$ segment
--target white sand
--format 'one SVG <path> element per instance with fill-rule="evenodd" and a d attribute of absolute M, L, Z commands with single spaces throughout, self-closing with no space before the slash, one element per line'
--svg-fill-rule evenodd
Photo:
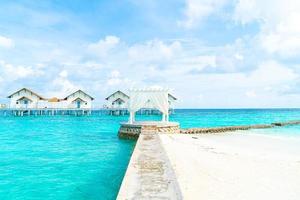
<path fill-rule="evenodd" d="M 287 138 L 287 139 L 272 137 L 241 132 L 239 133 L 213 135 L 159 135 L 162 143 L 173 167 L 184 199 L 217 200 L 221 199 L 232 200 L 238 199 L 243 200 L 271 199 L 290 200 L 300 200 L 300 139 Z"/>

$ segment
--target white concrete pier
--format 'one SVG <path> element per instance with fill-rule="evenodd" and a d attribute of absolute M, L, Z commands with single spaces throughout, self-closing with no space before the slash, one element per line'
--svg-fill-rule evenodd
<path fill-rule="evenodd" d="M 134 151 L 129 164 L 124 178 L 117 198 L 119 200 L 140 199 L 168 199 L 172 200 L 181 199 L 181 193 L 177 183 L 176 178 L 169 161 L 163 148 L 158 134 L 154 131 L 148 130 L 150 131 L 143 131 L 138 140 Z"/>

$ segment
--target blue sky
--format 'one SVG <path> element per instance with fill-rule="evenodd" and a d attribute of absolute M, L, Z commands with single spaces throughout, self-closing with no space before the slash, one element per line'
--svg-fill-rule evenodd
<path fill-rule="evenodd" d="M 0 102 L 7 102 L 6 96 L 19 88 L 27 87 L 46 97 L 62 97 L 79 88 L 83 89 L 96 98 L 95 104 L 99 106 L 104 103 L 104 98 L 114 91 L 120 89 L 125 91 L 132 87 L 169 87 L 173 94 L 179 98 L 177 107 L 210 108 L 271 107 L 300 107 L 299 82 L 300 27 L 297 23 L 300 19 L 300 3 L 295 0 L 268 0 L 264 1 L 256 0 L 135 0 L 105 0 L 27 1 L 22 0 L 16 1 L 0 0 Z"/>

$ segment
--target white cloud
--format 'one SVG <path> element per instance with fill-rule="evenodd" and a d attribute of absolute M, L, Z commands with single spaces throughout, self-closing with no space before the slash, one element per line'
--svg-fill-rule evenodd
<path fill-rule="evenodd" d="M 108 87 L 120 87 L 125 88 L 123 87 L 128 87 L 128 88 L 133 86 L 135 84 L 134 81 L 132 81 L 128 78 L 121 76 L 121 73 L 117 70 L 112 70 L 109 75 L 106 83 Z"/>
<path fill-rule="evenodd" d="M 235 11 L 233 17 L 235 20 L 241 22 L 242 24 L 246 24 L 251 22 L 254 20 L 259 20 L 260 15 L 261 11 L 262 10 L 258 9 L 257 1 L 253 0 L 239 0 L 237 4 L 236 3 Z"/>
<path fill-rule="evenodd" d="M 111 73 L 111 78 L 119 78 L 120 76 L 120 72 L 117 70 L 113 70 Z"/>
<path fill-rule="evenodd" d="M 47 96 L 53 96 L 62 97 L 78 88 L 86 90 L 96 97 L 95 103 L 98 105 L 104 102 L 104 98 L 112 92 L 119 89 L 124 90 L 133 87 L 143 87 L 156 86 L 174 88 L 174 95 L 181 97 L 176 106 L 183 107 L 256 107 L 263 106 L 272 101 L 272 105 L 282 105 L 288 97 L 283 93 L 287 90 L 291 90 L 294 82 L 299 78 L 296 72 L 283 63 L 273 60 L 262 62 L 258 61 L 245 70 L 243 66 L 249 60 L 250 48 L 248 53 L 243 43 L 239 40 L 224 46 L 211 46 L 205 45 L 199 41 L 171 40 L 162 40 L 156 39 L 130 44 L 119 40 L 115 42 L 107 42 L 115 44 L 105 53 L 96 57 L 88 56 L 95 53 L 84 49 L 73 49 L 61 48 L 65 59 L 52 59 L 47 62 L 38 62 L 38 67 L 24 67 L 28 72 L 22 72 L 26 78 L 30 77 L 31 85 L 35 82 L 43 85 L 41 90 Z M 48 72 L 42 77 L 34 76 L 38 70 Z M 110 40 L 106 37 L 99 40 L 105 43 Z M 77 46 L 94 46 L 92 45 L 82 44 Z M 72 57 L 73 51 L 77 54 Z M 9 85 L 5 80 L 4 85 Z M 257 101 L 258 97 L 263 99 Z"/>
<path fill-rule="evenodd" d="M 258 96 L 257 95 L 255 91 L 247 91 L 245 94 L 246 96 L 250 98 L 254 98 Z"/>
<path fill-rule="evenodd" d="M 266 31 L 261 35 L 262 46 L 270 53 L 278 53 L 283 56 L 288 57 L 300 55 L 300 28 L 299 24 L 300 16 L 300 7 L 299 9 L 299 13 L 291 13 L 286 16 L 284 20 L 283 18 L 272 30 Z"/>
<path fill-rule="evenodd" d="M 59 75 L 60 77 L 65 78 L 68 76 L 68 71 L 66 70 L 64 70 L 60 72 Z"/>
<path fill-rule="evenodd" d="M 30 34 L 15 35 L 18 45 L 9 51 L 3 47 L 9 48 L 14 46 L 14 40 L 0 35 L 0 58 L 9 62 L 0 62 L 0 75 L 1 87 L 3 91 L 26 84 L 40 91 L 50 91 L 54 95 L 60 97 L 78 88 L 90 90 L 91 94 L 96 97 L 96 103 L 100 102 L 111 92 L 118 89 L 127 89 L 134 85 L 140 87 L 149 86 L 174 87 L 174 94 L 182 97 L 179 106 L 200 107 L 248 107 L 262 105 L 283 105 L 291 100 L 285 92 L 293 90 L 296 96 L 299 77 L 296 70 L 299 66 L 300 44 L 299 7 L 300 1 L 296 0 L 185 0 L 184 9 L 178 7 L 178 2 L 171 5 L 172 10 L 168 10 L 165 5 L 149 2 L 157 15 L 149 12 L 142 13 L 143 27 L 134 27 L 135 33 L 139 34 L 139 38 L 129 38 L 130 44 L 113 35 L 100 38 L 93 43 L 89 44 L 85 24 L 71 17 L 59 15 L 53 19 L 51 13 L 43 18 L 30 19 L 28 11 L 24 23 L 29 26 L 38 27 L 44 24 L 50 25 L 52 29 L 40 29 L 34 35 L 41 35 L 41 38 L 29 38 Z M 53 25 L 66 25 L 70 25 L 78 31 L 57 30 Z M 155 32 L 155 38 L 151 38 L 154 34 L 147 31 L 154 27 L 162 27 L 160 31 Z M 204 24 L 207 29 L 194 29 Z M 145 41 L 133 42 L 140 39 L 151 37 Z M 178 23 L 181 27 L 174 23 L 174 19 L 179 19 Z M 232 24 L 231 15 L 237 23 Z M 296 57 L 292 60 L 285 60 L 290 57 Z M 212 21 L 214 24 L 205 24 Z M 181 12 L 182 16 L 177 15 Z"/>
<path fill-rule="evenodd" d="M 120 40 L 118 37 L 114 36 L 106 36 L 104 39 L 100 40 L 96 43 L 92 44 L 89 45 L 88 48 L 93 54 L 95 54 L 99 56 L 105 56 L 113 49 L 119 44 Z"/>
<path fill-rule="evenodd" d="M 122 81 L 121 77 L 120 76 L 120 72 L 118 70 L 115 70 L 111 71 L 111 72 L 107 81 L 107 85 L 112 86 L 120 84 Z"/>
<path fill-rule="evenodd" d="M 245 65 L 247 61 L 244 60 L 244 56 L 240 53 L 238 47 L 234 44 L 232 45 L 228 45 L 224 47 L 222 47 L 220 51 L 216 52 L 215 65 L 215 67 L 210 69 L 211 70 L 215 70 L 216 72 L 231 73 L 240 71 L 244 71 Z"/>
<path fill-rule="evenodd" d="M 234 19 L 244 24 L 254 22 L 260 23 L 260 31 L 257 38 L 261 46 L 267 53 L 274 54 L 278 54 L 284 57 L 291 57 L 300 55 L 300 28 L 299 24 L 300 16 L 300 1 L 296 0 L 267 0 L 263 1 L 259 0 L 239 0 L 236 6 L 234 14 Z"/>
<path fill-rule="evenodd" d="M 295 100 L 290 105 L 290 97 L 285 93 L 290 91 L 291 88 L 299 78 L 299 74 L 285 65 L 272 60 L 271 60 L 260 63 L 257 68 L 248 72 L 241 72 L 225 73 L 221 74 L 217 73 L 202 73 L 195 75 L 181 76 L 181 82 L 176 82 L 171 86 L 177 89 L 175 90 L 184 97 L 184 103 L 192 107 L 200 107 L 198 106 L 208 107 L 283 107 L 299 105 Z M 203 98 L 201 101 L 197 100 L 197 94 L 203 94 Z M 300 100 L 300 95 L 296 95 L 296 99 Z M 175 81 L 175 77 L 170 80 Z M 183 80 L 185 84 L 181 84 Z"/>
<path fill-rule="evenodd" d="M 187 55 L 189 56 L 183 56 L 183 58 L 178 58 L 175 62 L 174 68 L 178 68 L 173 70 L 175 70 L 179 73 L 187 73 L 185 72 L 194 73 L 202 73 L 204 69 L 205 70 L 217 70 L 217 57 L 214 55 L 205 55 L 193 56 Z"/>
<path fill-rule="evenodd" d="M 58 76 L 58 77 L 54 79 L 51 83 L 51 90 L 48 92 L 47 93 L 48 96 L 50 96 L 62 98 L 71 93 L 81 88 L 81 87 L 70 80 L 65 76 Z"/>
<path fill-rule="evenodd" d="M 188 28 L 192 28 L 196 26 L 202 22 L 205 18 L 214 13 L 224 6 L 224 4 L 228 1 L 226 0 L 186 0 L 186 7 L 184 11 L 185 19 L 182 21 L 178 21 L 179 25 Z"/>
<path fill-rule="evenodd" d="M 43 74 L 44 72 L 37 67 L 27 66 L 18 65 L 16 66 L 5 62 L 0 60 L 0 75 L 4 78 L 9 81 L 12 81 L 24 78 L 33 77 L 39 76 Z"/>
<path fill-rule="evenodd" d="M 133 44 L 135 45 L 129 47 L 128 51 L 128 55 L 130 59 L 134 60 L 135 62 L 140 61 L 163 61 L 171 59 L 179 53 L 181 49 L 181 43 L 177 41 L 167 44 L 161 41 L 162 40 L 151 40 L 143 44 Z"/>
<path fill-rule="evenodd" d="M 190 56 L 186 57 L 181 60 L 182 64 L 186 66 L 194 66 L 198 68 L 198 69 L 202 69 L 207 66 L 216 67 L 216 56 L 214 55 L 200 55 L 196 56 Z"/>
<path fill-rule="evenodd" d="M 261 102 L 266 102 L 276 96 L 278 97 L 282 91 L 286 90 L 286 86 L 295 81 L 298 77 L 297 73 L 285 65 L 274 60 L 263 61 L 259 64 L 255 63 L 245 70 L 243 67 L 248 58 L 242 42 L 238 40 L 233 44 L 224 46 L 211 48 L 194 42 L 186 43 L 182 41 L 176 41 L 168 42 L 156 39 L 141 43 L 136 43 L 132 45 L 127 45 L 123 42 L 122 48 L 118 48 L 113 57 L 106 57 L 105 61 L 109 64 L 102 70 L 108 70 L 104 88 L 110 91 L 116 89 L 124 89 L 132 87 L 132 85 L 140 87 L 156 85 L 175 88 L 175 93 L 184 98 L 181 105 L 212 107 L 245 107 L 249 106 L 258 107 L 259 102 L 254 102 L 255 97 L 262 97 L 266 98 Z M 198 98 L 197 94 L 202 94 L 201 102 Z M 264 90 L 269 87 L 273 90 Z M 122 54 L 119 52 L 129 52 Z M 222 99 L 222 101 L 217 101 L 217 99 Z M 270 95 L 269 99 L 266 95 Z"/>
<path fill-rule="evenodd" d="M 264 86 L 266 87 L 271 85 L 276 86 L 281 85 L 288 82 L 292 82 L 298 78 L 299 77 L 297 73 L 296 73 L 291 69 L 283 65 L 276 62 L 277 61 L 269 60 L 271 61 L 267 61 L 260 64 L 257 69 L 252 72 L 249 77 L 249 82 L 255 84 L 255 85 Z"/>
<path fill-rule="evenodd" d="M 243 60 L 244 58 L 244 56 L 238 53 L 236 53 L 235 55 L 234 53 L 234 58 L 238 60 Z"/>
<path fill-rule="evenodd" d="M 14 44 L 13 40 L 7 37 L 3 36 L 0 35 L 0 47 L 10 48 L 14 46 Z"/>

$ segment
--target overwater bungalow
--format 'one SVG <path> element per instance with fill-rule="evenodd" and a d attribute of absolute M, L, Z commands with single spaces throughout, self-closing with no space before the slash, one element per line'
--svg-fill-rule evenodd
<path fill-rule="evenodd" d="M 38 103 L 46 100 L 47 99 L 38 94 L 26 88 L 23 88 L 15 92 L 8 96 L 9 99 L 10 97 L 10 108 L 20 109 L 23 108 L 30 108 L 28 109 L 34 108 L 38 108 Z"/>
<path fill-rule="evenodd" d="M 105 99 L 107 102 L 106 106 L 109 108 L 114 109 L 114 108 L 118 109 L 123 108 L 127 108 L 127 104 L 129 100 L 130 97 L 122 91 L 118 90 L 110 95 L 106 98 Z"/>
<path fill-rule="evenodd" d="M 69 95 L 62 100 L 65 101 L 68 106 L 69 107 L 74 108 L 76 108 L 81 109 L 79 108 L 91 109 L 92 107 L 92 102 L 94 99 L 93 97 L 81 90 L 77 90 Z"/>
<path fill-rule="evenodd" d="M 49 113 L 50 110 L 52 114 L 63 113 L 69 113 L 72 111 L 81 111 L 82 114 L 89 113 L 92 107 L 92 101 L 95 99 L 80 89 L 70 94 L 63 98 L 51 97 L 53 98 L 46 98 L 36 93 L 31 90 L 26 88 L 22 88 L 8 96 L 10 103 L 9 108 L 15 111 L 16 115 L 22 115 L 25 113 L 29 115 L 32 113 L 39 114 L 45 113 Z"/>
<path fill-rule="evenodd" d="M 106 98 L 105 99 L 107 102 L 105 106 L 103 106 L 109 110 L 109 114 L 114 115 L 120 115 L 127 114 L 128 112 L 127 110 L 129 98 L 130 98 L 128 95 L 123 92 L 119 90 L 110 95 Z"/>

